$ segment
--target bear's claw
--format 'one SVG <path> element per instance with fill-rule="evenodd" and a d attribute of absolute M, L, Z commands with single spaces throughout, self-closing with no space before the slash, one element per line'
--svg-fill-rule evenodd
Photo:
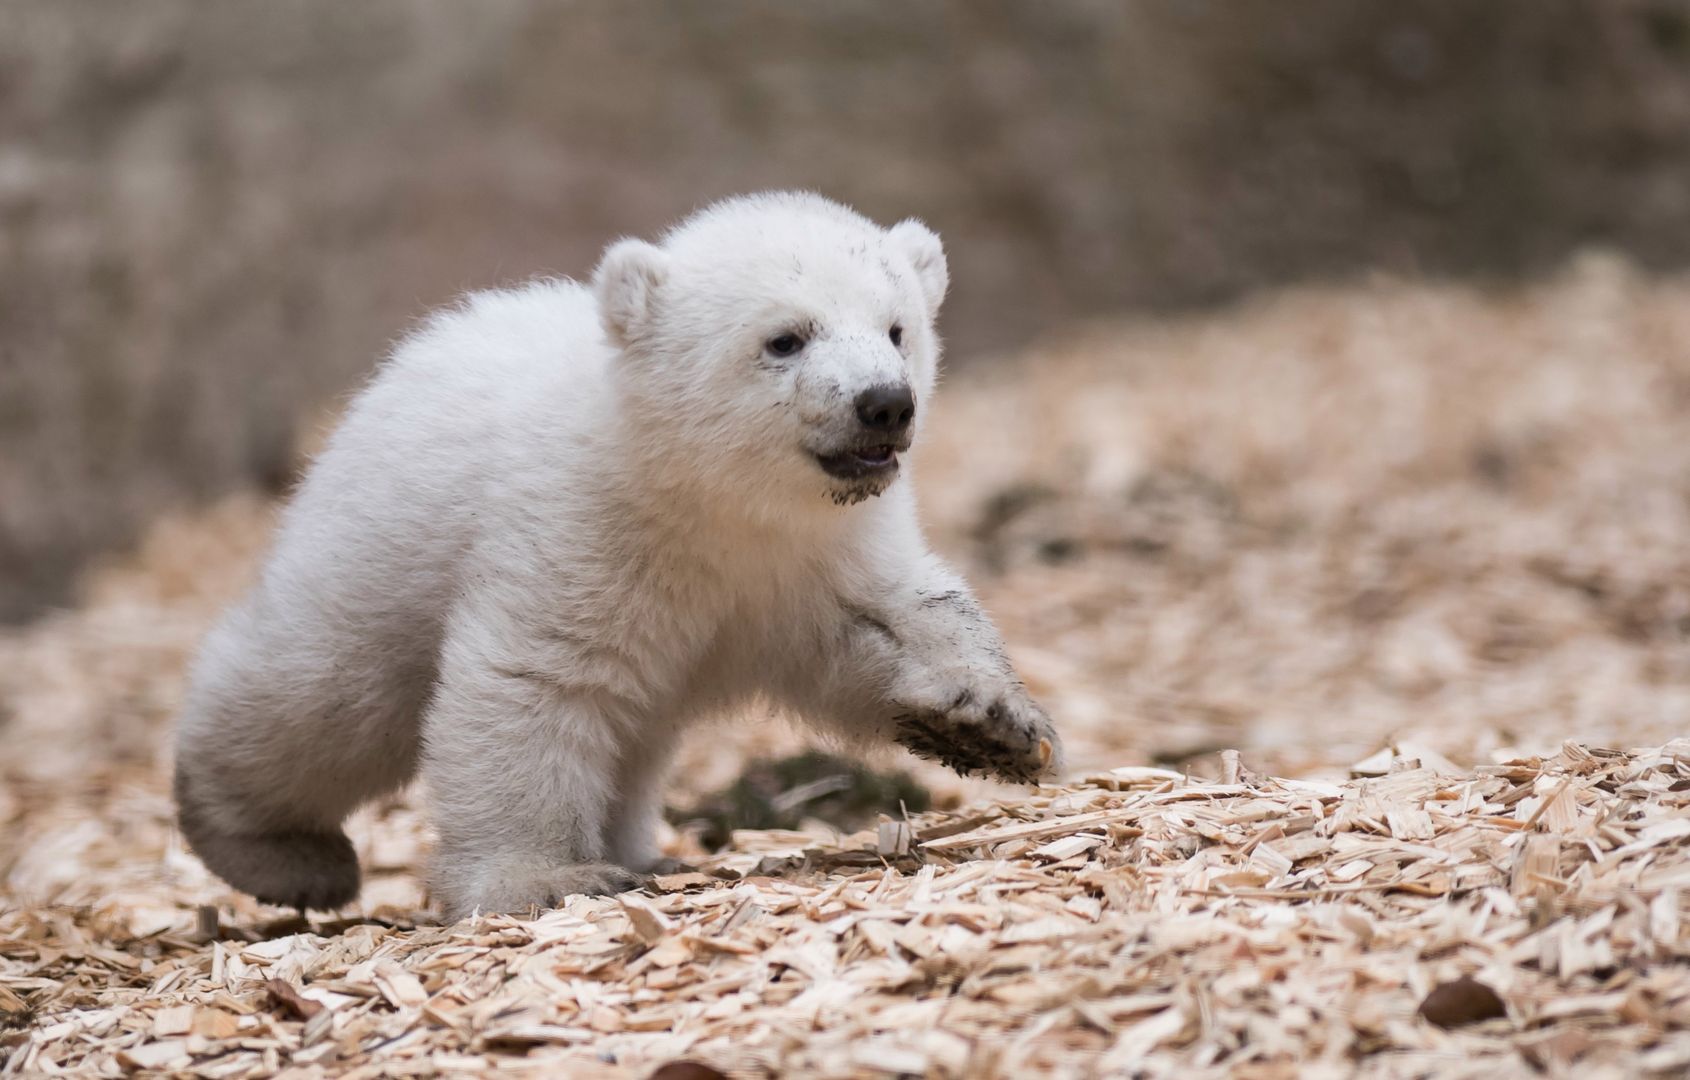
<path fill-rule="evenodd" d="M 1058 741 L 1049 721 L 1036 706 L 1018 709 L 995 701 L 983 711 L 983 722 L 978 710 L 958 709 L 917 709 L 896 717 L 896 740 L 918 756 L 936 760 L 964 776 L 986 775 L 1010 782 L 1031 784 L 1051 774 L 1059 758 Z"/>

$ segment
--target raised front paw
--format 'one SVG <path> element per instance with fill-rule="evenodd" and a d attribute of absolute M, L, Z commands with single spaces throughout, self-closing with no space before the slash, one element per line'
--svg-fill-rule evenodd
<path fill-rule="evenodd" d="M 1018 683 L 995 694 L 971 687 L 958 688 L 942 705 L 910 705 L 896 719 L 896 741 L 919 756 L 936 760 L 965 776 L 978 773 L 1011 782 L 1030 783 L 1054 776 L 1062 767 L 1061 743 L 1049 717 Z"/>

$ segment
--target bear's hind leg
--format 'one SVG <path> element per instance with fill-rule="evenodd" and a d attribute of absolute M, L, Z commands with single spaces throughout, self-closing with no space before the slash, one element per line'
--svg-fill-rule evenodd
<path fill-rule="evenodd" d="M 336 825 L 249 831 L 226 826 L 227 813 L 220 813 L 200 794 L 186 772 L 179 770 L 174 784 L 181 829 L 190 847 L 211 870 L 228 883 L 266 903 L 302 909 L 331 910 L 355 900 L 360 886 L 360 872 L 356 852 L 345 832 Z"/>
<path fill-rule="evenodd" d="M 418 747 L 417 716 L 428 685 L 427 671 L 372 665 L 360 670 L 348 662 L 359 654 L 350 644 L 331 642 L 332 649 L 311 649 L 236 612 L 206 641 L 179 727 L 175 787 L 179 823 L 187 843 L 210 869 L 233 886 L 266 902 L 306 909 L 333 909 L 356 899 L 360 879 L 355 850 L 340 825 L 359 805 L 402 786 L 414 771 Z"/>

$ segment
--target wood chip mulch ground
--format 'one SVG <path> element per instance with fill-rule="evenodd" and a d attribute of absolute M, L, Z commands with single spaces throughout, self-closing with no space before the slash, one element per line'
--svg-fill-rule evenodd
<path fill-rule="evenodd" d="M 429 836 L 407 795 L 368 809 L 350 825 L 367 875 L 359 904 L 309 921 L 230 892 L 184 850 L 171 825 L 169 730 L 194 642 L 250 575 L 273 509 L 251 496 L 161 521 L 137 551 L 90 577 L 82 605 L 0 635 L 0 1076 L 652 1076 L 733 1076 L 1616 1077 L 1690 1075 L 1690 489 L 1690 278 L 1651 278 L 1597 256 L 1535 286 L 1505 290 L 1386 282 L 1260 298 L 1229 311 L 1105 328 L 949 381 L 922 441 L 920 490 L 936 543 L 971 576 L 1029 684 L 1061 724 L 1074 770 L 1065 786 L 1023 791 L 965 782 L 903 757 L 937 808 L 845 836 L 812 820 L 797 831 L 741 831 L 710 857 L 684 829 L 665 836 L 667 851 L 701 867 L 640 893 L 440 927 L 421 883 Z M 748 715 L 691 740 L 667 795 L 682 807 L 799 744 L 782 726 Z"/>
<path fill-rule="evenodd" d="M 649 892 L 571 901 L 560 911 L 426 926 L 426 913 L 385 910 L 365 919 L 220 925 L 215 906 L 137 927 L 127 894 L 86 906 L 0 914 L 0 1043 L 11 1055 L 1 1074 L 124 1075 L 138 1069 L 203 1077 L 481 1074 L 526 1069 L 537 1075 L 638 1076 L 686 1058 L 738 1075 L 1024 1076 L 1029 1075 L 1490 1075 L 1578 1066 L 1584 1076 L 1673 1075 L 1690 1068 L 1690 943 L 1681 910 L 1690 875 L 1690 740 L 1653 750 L 1615 751 L 1568 744 L 1558 755 L 1455 772 L 1386 753 L 1359 767 L 1384 774 L 1335 783 L 1253 776 L 1230 754 L 1223 782 L 1197 782 L 1164 770 L 1130 766 L 1019 799 L 926 816 L 831 841 L 802 833 L 748 833 L 696 873 L 657 879 Z"/>

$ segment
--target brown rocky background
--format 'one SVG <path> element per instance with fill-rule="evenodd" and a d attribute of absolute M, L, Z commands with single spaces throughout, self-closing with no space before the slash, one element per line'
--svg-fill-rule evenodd
<path fill-rule="evenodd" d="M 17 620 L 69 601 L 72 577 L 91 554 L 127 545 L 154 515 L 253 484 L 285 484 L 300 428 L 348 389 L 411 318 L 460 291 L 545 271 L 583 274 L 608 237 L 650 230 L 716 195 L 770 186 L 812 186 L 884 219 L 918 213 L 947 236 L 956 280 L 946 324 L 959 368 L 1105 313 L 1209 306 L 1265 285 L 1390 274 L 1485 281 L 1540 275 L 1584 247 L 1618 248 L 1645 269 L 1677 268 L 1690 252 L 1690 5 L 1664 0 L 1308 0 L 1287 4 L 1144 2 L 545 3 L 534 0 L 99 4 L 81 0 L 20 0 L 0 7 L 0 619 Z"/>

